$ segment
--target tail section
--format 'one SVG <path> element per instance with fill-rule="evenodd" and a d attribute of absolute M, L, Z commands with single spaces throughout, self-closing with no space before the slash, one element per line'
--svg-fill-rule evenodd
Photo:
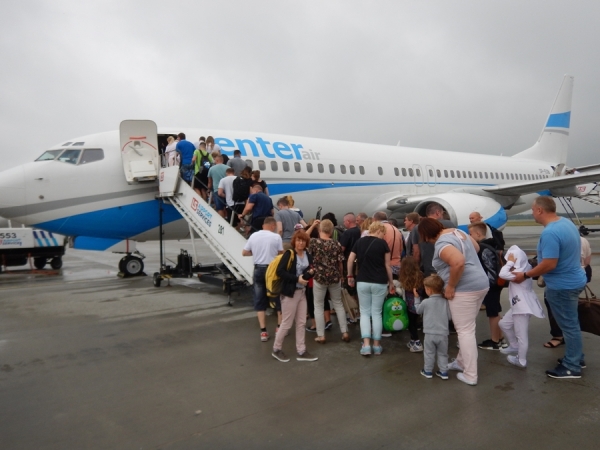
<path fill-rule="evenodd" d="M 550 112 L 545 125 L 537 142 L 530 148 L 514 155 L 514 157 L 527 159 L 542 160 L 554 165 L 565 164 L 568 151 L 568 141 L 570 125 L 571 107 L 572 94 L 574 78 L 572 75 L 565 75 L 561 86 Z"/>

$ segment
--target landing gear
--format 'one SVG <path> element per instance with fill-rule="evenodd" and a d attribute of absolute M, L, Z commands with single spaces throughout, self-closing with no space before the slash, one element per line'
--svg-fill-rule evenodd
<path fill-rule="evenodd" d="M 51 260 L 50 265 L 54 270 L 59 270 L 62 266 L 63 265 L 62 258 L 60 257 L 55 257 Z"/>
<path fill-rule="evenodd" d="M 41 270 L 45 267 L 47 260 L 45 257 L 35 257 L 33 261 L 33 265 L 34 265 L 36 269 Z"/>
<path fill-rule="evenodd" d="M 143 274 L 144 265 L 143 260 L 139 257 L 129 254 L 121 259 L 119 262 L 119 270 L 125 277 L 138 276 Z"/>

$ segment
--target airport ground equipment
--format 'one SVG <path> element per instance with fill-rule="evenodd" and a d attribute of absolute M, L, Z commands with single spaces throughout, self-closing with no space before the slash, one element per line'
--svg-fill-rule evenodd
<path fill-rule="evenodd" d="M 162 206 L 160 210 L 160 227 L 161 245 L 160 250 L 161 270 L 153 275 L 154 286 L 159 287 L 162 280 L 177 277 L 190 277 L 196 274 L 201 281 L 222 286 L 229 298 L 227 303 L 231 305 L 231 292 L 252 284 L 254 267 L 252 257 L 242 257 L 242 250 L 247 240 L 211 207 L 187 184 L 180 178 L 178 166 L 161 168 L 159 178 L 160 184 L 159 201 L 165 200 L 171 203 L 188 223 L 193 231 L 198 234 L 213 252 L 218 256 L 222 263 L 206 265 L 194 264 L 191 256 L 182 250 L 178 258 L 177 265 L 173 267 L 165 264 L 162 242 Z"/>
<path fill-rule="evenodd" d="M 49 232 L 27 228 L 2 228 L 0 231 L 0 273 L 3 267 L 10 266 L 20 266 L 25 265 L 30 258 L 33 258 L 33 264 L 36 269 L 43 269 L 49 261 L 51 268 L 57 270 L 62 267 L 62 257 L 65 253 L 64 236 L 55 234 Z"/>

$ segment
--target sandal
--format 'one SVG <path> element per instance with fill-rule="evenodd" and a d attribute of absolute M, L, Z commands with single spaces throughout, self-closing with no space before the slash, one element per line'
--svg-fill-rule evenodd
<path fill-rule="evenodd" d="M 315 339 L 316 342 L 320 344 L 325 344 L 326 342 L 326 341 L 325 337 L 321 337 L 317 336 Z"/>
<path fill-rule="evenodd" d="M 564 338 L 562 337 L 558 338 L 553 338 L 549 341 L 544 344 L 543 343 L 544 347 L 549 348 L 556 348 L 561 345 L 564 345 L 565 343 Z M 557 344 L 554 342 L 558 342 Z"/>
<path fill-rule="evenodd" d="M 349 333 L 348 334 L 347 332 L 342 334 L 342 340 L 345 342 L 350 342 L 350 338 Z"/>

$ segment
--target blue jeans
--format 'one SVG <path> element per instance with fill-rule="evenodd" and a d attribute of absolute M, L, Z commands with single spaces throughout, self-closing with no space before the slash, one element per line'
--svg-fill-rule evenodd
<path fill-rule="evenodd" d="M 362 282 L 357 282 L 357 291 L 359 299 L 359 304 L 361 317 L 360 320 L 361 336 L 363 339 L 372 337 L 373 340 L 381 340 L 383 324 L 382 323 L 382 308 L 387 292 L 388 284 L 381 284 Z M 371 332 L 371 321 L 372 323 L 372 335 Z"/>
<path fill-rule="evenodd" d="M 565 354 L 562 363 L 567 369 L 577 372 L 581 372 L 580 362 L 584 357 L 582 349 L 582 338 L 578 315 L 578 301 L 579 295 L 584 287 L 577 289 L 555 290 L 546 288 L 546 298 L 551 307 L 552 312 L 559 326 L 562 330 L 566 346 Z"/>

